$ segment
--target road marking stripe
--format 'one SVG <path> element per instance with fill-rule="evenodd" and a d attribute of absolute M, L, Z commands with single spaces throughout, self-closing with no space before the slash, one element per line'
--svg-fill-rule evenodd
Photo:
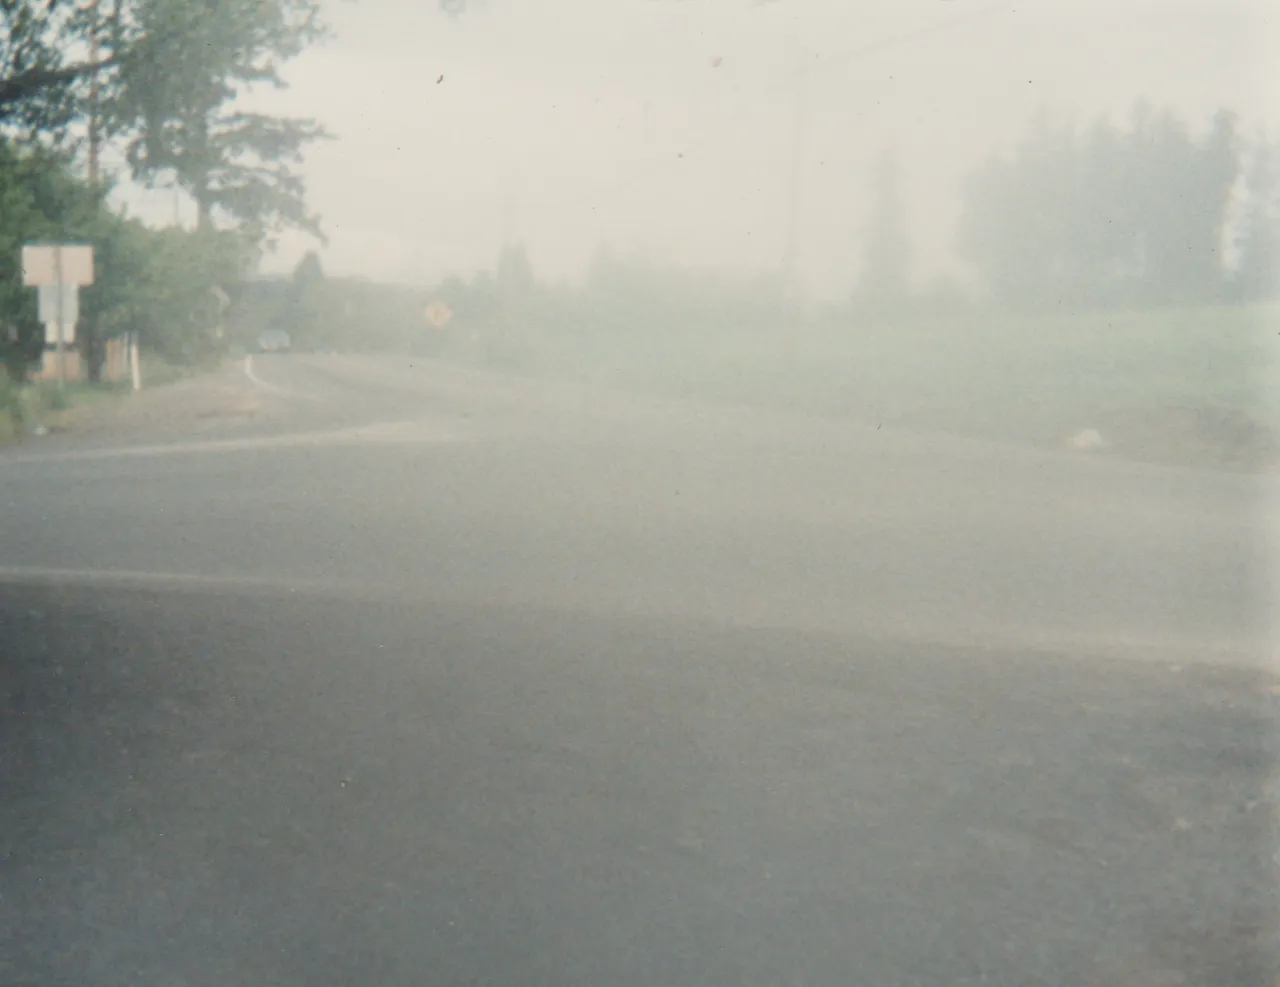
<path fill-rule="evenodd" d="M 0 583 L 7 584 L 106 586 L 165 589 L 230 590 L 250 589 L 283 591 L 291 593 L 346 591 L 341 585 L 310 580 L 291 580 L 278 578 L 240 575 L 209 575 L 192 573 L 28 566 L 0 566 Z"/>
<path fill-rule="evenodd" d="M 220 453 L 303 446 L 381 444 L 432 445 L 461 443 L 471 438 L 452 424 L 406 421 L 332 430 L 255 437 L 92 449 L 7 456 L 0 461 L 6 464 L 43 463 L 210 453 Z"/>
<path fill-rule="evenodd" d="M 246 378 L 259 389 L 285 397 L 296 398 L 312 401 L 318 400 L 313 396 L 304 395 L 264 380 L 255 372 L 252 354 L 247 354 L 244 359 L 243 367 Z"/>

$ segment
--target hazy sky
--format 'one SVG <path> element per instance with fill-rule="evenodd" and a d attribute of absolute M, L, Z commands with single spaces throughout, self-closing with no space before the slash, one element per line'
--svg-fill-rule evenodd
<path fill-rule="evenodd" d="M 290 91 L 258 97 L 260 106 L 321 119 L 338 138 L 311 151 L 305 171 L 332 242 L 322 254 L 327 270 L 416 283 L 491 266 L 507 234 L 527 243 L 540 274 L 576 277 L 599 244 L 639 249 L 684 263 L 759 270 L 777 269 L 787 250 L 793 153 L 801 147 L 797 223 L 798 266 L 804 283 L 819 296 L 843 296 L 855 280 L 870 158 L 893 146 L 904 162 L 918 265 L 926 275 L 949 264 L 958 180 L 987 151 L 1015 140 L 1039 107 L 1121 119 L 1139 98 L 1178 108 L 1199 125 L 1223 104 L 1237 110 L 1250 128 L 1280 122 L 1278 5 L 1266 0 L 1042 0 L 991 3 L 957 0 L 474 0 L 469 14 L 451 22 L 432 0 L 339 0 L 330 6 L 336 39 L 289 66 Z M 163 221 L 172 213 L 171 197 L 152 195 L 138 209 Z M 290 267 L 306 244 L 290 237 L 269 266 Z"/>

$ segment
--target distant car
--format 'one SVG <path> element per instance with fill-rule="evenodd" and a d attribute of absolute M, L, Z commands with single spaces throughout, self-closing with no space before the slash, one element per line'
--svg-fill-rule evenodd
<path fill-rule="evenodd" d="M 282 330 L 272 329 L 263 332 L 258 339 L 258 350 L 262 353 L 288 351 L 291 346 L 291 341 L 288 333 Z"/>

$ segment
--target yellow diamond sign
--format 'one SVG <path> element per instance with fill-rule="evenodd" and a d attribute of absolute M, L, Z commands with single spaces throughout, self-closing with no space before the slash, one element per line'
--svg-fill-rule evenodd
<path fill-rule="evenodd" d="M 426 306 L 425 313 L 427 321 L 435 328 L 442 329 L 450 323 L 453 317 L 453 313 L 450 307 L 444 302 L 440 300 L 434 300 Z"/>

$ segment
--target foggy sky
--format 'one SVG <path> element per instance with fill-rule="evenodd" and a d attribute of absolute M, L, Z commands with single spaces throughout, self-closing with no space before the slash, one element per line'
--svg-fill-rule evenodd
<path fill-rule="evenodd" d="M 917 265 L 924 278 L 949 267 L 960 176 L 991 150 L 1014 142 L 1040 107 L 1071 112 L 1083 123 L 1105 112 L 1121 123 L 1137 99 L 1178 108 L 1200 128 L 1219 105 L 1237 110 L 1250 130 L 1280 122 L 1280 88 L 1272 81 L 1280 32 L 1265 0 L 1048 0 L 983 4 L 957 0 L 485 0 L 456 22 L 438 13 L 436 0 L 368 0 L 331 5 L 335 39 L 289 66 L 290 91 L 255 95 L 257 106 L 321 119 L 339 138 L 311 150 L 305 172 L 332 243 L 321 253 L 328 271 L 413 283 L 492 266 L 506 237 L 526 242 L 540 275 L 575 278 L 599 244 L 637 249 L 688 264 L 762 271 L 777 269 L 786 251 L 792 163 L 799 133 L 798 266 L 804 283 L 816 296 L 843 297 L 855 280 L 871 158 L 889 146 L 903 159 Z M 136 213 L 168 222 L 172 196 L 131 194 Z M 308 243 L 289 236 L 267 267 L 288 269 Z M 801 96 L 797 68 L 811 68 Z"/>

